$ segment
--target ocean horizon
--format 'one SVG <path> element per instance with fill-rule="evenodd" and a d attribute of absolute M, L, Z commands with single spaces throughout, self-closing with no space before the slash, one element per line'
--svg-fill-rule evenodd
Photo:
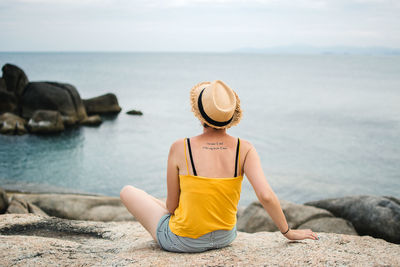
<path fill-rule="evenodd" d="M 166 197 L 166 165 L 169 147 L 175 140 L 200 134 L 203 128 L 190 111 L 189 91 L 192 86 L 201 81 L 223 80 L 239 94 L 244 117 L 239 125 L 230 129 L 227 133 L 250 141 L 258 151 L 266 177 L 279 198 L 299 203 L 320 199 L 363 194 L 400 196 L 400 55 L 297 55 L 237 53 L 109 52 L 0 52 L 0 64 L 15 64 L 24 70 L 30 81 L 53 81 L 69 83 L 76 86 L 83 100 L 110 92 L 117 95 L 122 111 L 118 116 L 105 117 L 102 126 L 95 128 L 87 127 L 71 128 L 58 135 L 0 136 L 0 187 L 32 191 L 57 191 L 90 193 L 117 196 L 124 185 L 132 184 L 159 198 Z M 257 199 L 250 184 L 244 178 L 240 205 L 246 205 Z M 131 116 L 124 113 L 131 109 L 142 110 L 144 116 Z"/>

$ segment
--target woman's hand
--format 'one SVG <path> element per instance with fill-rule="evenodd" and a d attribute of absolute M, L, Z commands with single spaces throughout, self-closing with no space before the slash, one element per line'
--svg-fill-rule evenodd
<path fill-rule="evenodd" d="M 308 239 L 319 240 L 319 239 L 316 233 L 315 233 L 310 229 L 293 229 L 295 230 L 290 229 L 284 236 L 290 240 L 299 240 Z"/>

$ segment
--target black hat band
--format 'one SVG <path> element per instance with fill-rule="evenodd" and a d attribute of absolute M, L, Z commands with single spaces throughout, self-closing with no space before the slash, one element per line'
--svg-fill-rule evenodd
<path fill-rule="evenodd" d="M 205 113 L 202 103 L 202 95 L 205 89 L 204 87 L 201 92 L 198 98 L 198 106 L 200 113 L 205 120 L 212 125 L 221 127 L 224 126 L 228 125 L 232 120 L 233 118 L 233 114 L 232 116 L 228 121 L 220 122 L 216 121 L 212 119 Z"/>

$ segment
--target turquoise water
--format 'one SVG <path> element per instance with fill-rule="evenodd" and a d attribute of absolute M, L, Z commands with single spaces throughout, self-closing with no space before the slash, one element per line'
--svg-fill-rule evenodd
<path fill-rule="evenodd" d="M 241 99 L 244 115 L 241 123 L 230 130 L 230 134 L 249 140 L 258 150 L 267 178 L 279 197 L 299 203 L 312 200 L 353 194 L 400 195 L 400 56 L 295 55 L 163 53 L 0 53 L 0 64 L 13 63 L 24 69 L 31 81 L 47 80 L 71 83 L 77 87 L 83 99 L 109 92 L 116 93 L 123 110 L 116 118 L 109 118 L 98 128 L 77 127 L 55 136 L 0 136 L 0 186 L 11 188 L 19 187 L 47 191 L 63 188 L 67 191 L 89 192 L 117 196 L 124 185 L 133 184 L 158 197 L 166 197 L 166 162 L 170 144 L 178 138 L 199 134 L 202 128 L 190 111 L 189 90 L 195 83 L 206 80 L 222 79 L 237 91 Z M 248 181 L 243 184 L 241 204 L 245 205 L 256 198 Z M 144 116 L 129 116 L 124 113 L 130 109 L 143 110 Z"/>

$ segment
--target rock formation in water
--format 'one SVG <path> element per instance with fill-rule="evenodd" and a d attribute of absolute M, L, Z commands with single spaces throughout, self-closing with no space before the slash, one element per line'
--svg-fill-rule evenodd
<path fill-rule="evenodd" d="M 131 115 L 139 115 L 139 116 L 143 115 L 142 111 L 136 110 L 132 109 L 134 110 L 127 111 L 126 114 Z"/>
<path fill-rule="evenodd" d="M 29 129 L 31 133 L 54 133 L 64 131 L 65 128 L 62 116 L 59 111 L 49 110 L 35 110 L 31 118 L 28 123 L 28 129 Z"/>
<path fill-rule="evenodd" d="M 51 82 L 30 82 L 23 70 L 17 66 L 10 64 L 5 64 L 2 69 L 4 75 L 0 79 L 0 133 L 5 134 L 16 134 L 20 135 L 29 132 L 38 134 L 43 133 L 53 133 L 62 131 L 67 127 L 75 125 L 97 126 L 102 123 L 102 118 L 97 114 L 118 114 L 121 110 L 117 98 L 114 94 L 108 94 L 86 100 L 82 100 L 78 91 L 73 85 L 65 83 Z M 60 123 L 60 117 L 62 121 L 62 127 Z M 36 113 L 40 110 L 40 114 Z"/>
<path fill-rule="evenodd" d="M 1 134 L 16 135 L 22 135 L 27 133 L 27 128 L 26 130 L 27 123 L 24 119 L 12 113 L 8 112 L 1 114 L 0 117 L 0 126 L 1 124 L 0 132 Z"/>
<path fill-rule="evenodd" d="M 69 84 L 50 82 L 30 82 L 25 88 L 21 98 L 22 117 L 31 119 L 35 111 L 40 110 L 47 110 L 58 111 L 63 116 L 63 120 L 66 125 L 74 125 L 85 119 L 87 116 L 85 109 L 79 94 L 76 88 Z"/>
<path fill-rule="evenodd" d="M 120 112 L 121 108 L 118 103 L 117 97 L 113 94 L 109 93 L 107 94 L 92 98 L 83 100 L 84 105 L 88 114 L 92 115 L 93 114 L 115 114 Z"/>
<path fill-rule="evenodd" d="M 16 104 L 19 105 L 19 100 L 23 92 L 25 87 L 28 83 L 28 79 L 26 75 L 23 70 L 16 66 L 11 64 L 6 64 L 2 67 L 2 71 L 3 73 L 2 78 L 3 78 L 6 86 L 5 87 L 7 91 L 11 93 L 15 96 L 17 101 Z"/>

